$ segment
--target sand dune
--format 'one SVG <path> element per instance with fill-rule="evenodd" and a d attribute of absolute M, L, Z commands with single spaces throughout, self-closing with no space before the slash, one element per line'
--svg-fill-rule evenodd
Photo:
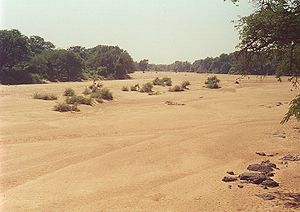
<path fill-rule="evenodd" d="M 300 91 L 290 91 L 291 85 L 285 78 L 281 84 L 272 76 L 259 81 L 255 76 L 242 80 L 240 84 L 233 83 L 238 76 L 218 75 L 221 80 L 221 89 L 214 90 L 203 88 L 207 74 L 181 73 L 134 73 L 131 80 L 104 81 L 104 85 L 112 90 L 114 97 L 113 101 L 91 107 L 80 105 L 81 113 L 60 113 L 52 110 L 55 101 L 34 100 L 31 96 L 36 92 L 46 92 L 61 95 L 66 88 L 71 87 L 79 94 L 92 82 L 56 83 L 36 85 L 0 86 L 0 116 L 1 194 L 0 210 L 5 211 L 284 211 L 293 210 L 285 206 L 286 201 L 278 199 L 267 201 L 258 198 L 255 194 L 278 192 L 300 192 L 300 162 L 291 162 L 287 165 L 281 164 L 279 158 L 287 154 L 300 154 L 300 130 L 295 128 L 300 125 L 294 119 L 285 125 L 278 124 L 288 108 L 288 103 Z M 225 183 L 221 181 L 227 171 L 244 172 L 250 163 L 257 163 L 268 158 L 279 166 L 274 179 L 280 183 L 279 187 L 266 190 L 259 186 L 251 184 L 243 184 L 243 189 L 236 186 L 241 183 Z M 156 77 L 170 76 L 174 85 L 188 79 L 191 83 L 190 90 L 178 93 L 167 92 L 167 88 L 155 86 L 154 90 L 162 91 L 162 95 L 150 96 L 144 93 L 120 91 L 122 86 L 151 81 Z M 255 154 L 256 151 L 277 152 L 275 157 L 263 157 Z M 184 105 L 166 105 L 167 100 L 186 104 Z"/>

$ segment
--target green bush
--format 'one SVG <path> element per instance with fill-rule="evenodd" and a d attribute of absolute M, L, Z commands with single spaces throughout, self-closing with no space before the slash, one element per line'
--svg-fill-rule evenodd
<path fill-rule="evenodd" d="M 129 91 L 129 88 L 127 86 L 123 86 L 121 90 L 124 91 Z"/>
<path fill-rule="evenodd" d="M 212 77 L 208 77 L 207 80 L 206 82 L 205 80 L 206 87 L 212 89 L 216 89 L 220 88 L 219 84 L 220 80 L 215 76 L 210 76 Z"/>
<path fill-rule="evenodd" d="M 294 98 L 296 99 L 294 99 L 290 102 L 290 106 L 288 112 L 286 113 L 284 118 L 282 119 L 281 124 L 285 124 L 284 123 L 289 121 L 289 119 L 293 116 L 295 116 L 296 120 L 299 121 L 300 121 L 300 95 L 299 95 Z"/>
<path fill-rule="evenodd" d="M 170 92 L 180 92 L 185 90 L 181 87 L 183 86 L 176 85 L 170 88 L 169 89 Z"/>
<path fill-rule="evenodd" d="M 91 94 L 91 97 L 97 99 L 112 100 L 113 98 L 113 96 L 109 89 L 105 88 L 101 88 L 103 89 L 99 89 L 95 92 Z"/>
<path fill-rule="evenodd" d="M 68 97 L 66 100 L 66 103 L 69 104 L 79 104 L 92 105 L 92 99 L 90 97 L 78 96 L 70 96 L 72 97 Z"/>
<path fill-rule="evenodd" d="M 91 89 L 90 89 L 86 87 L 84 91 L 81 93 L 85 95 L 90 95 L 92 93 Z"/>
<path fill-rule="evenodd" d="M 78 105 L 69 105 L 65 103 L 58 103 L 58 104 L 54 106 L 54 111 L 62 112 L 73 111 L 79 112 L 80 111 L 78 107 L 76 106 Z"/>
<path fill-rule="evenodd" d="M 153 84 L 150 82 L 149 82 L 145 84 L 140 88 L 139 92 L 145 93 L 143 92 L 148 93 L 152 92 Z"/>
<path fill-rule="evenodd" d="M 51 94 L 47 94 L 35 93 L 33 97 L 35 99 L 50 100 L 57 100 L 57 97 L 55 95 Z"/>
<path fill-rule="evenodd" d="M 67 88 L 64 92 L 64 96 L 75 96 L 75 91 L 71 88 Z"/>
<path fill-rule="evenodd" d="M 190 85 L 190 82 L 188 81 L 184 81 L 181 83 L 181 87 L 184 89 L 189 89 L 186 87 Z"/>

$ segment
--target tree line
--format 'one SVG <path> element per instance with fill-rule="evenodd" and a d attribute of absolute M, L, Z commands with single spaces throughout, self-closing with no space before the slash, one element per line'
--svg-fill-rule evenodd
<path fill-rule="evenodd" d="M 113 79 L 123 79 L 128 78 L 128 74 L 134 71 L 136 67 L 133 60 L 128 52 L 116 46 L 107 46 L 101 45 L 91 48 L 87 48 L 80 46 L 74 46 L 67 49 L 56 49 L 54 44 L 38 36 L 33 36 L 27 37 L 14 28 L 13 30 L 0 30 L 0 83 L 5 84 L 14 84 L 41 83 L 46 80 L 54 82 L 57 81 L 79 81 L 85 79 L 94 79 L 98 78 Z"/>

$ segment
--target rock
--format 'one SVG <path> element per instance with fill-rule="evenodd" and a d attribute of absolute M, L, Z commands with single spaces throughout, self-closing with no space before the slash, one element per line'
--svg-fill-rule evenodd
<path fill-rule="evenodd" d="M 245 186 L 241 185 L 238 185 L 239 188 L 243 188 Z"/>
<path fill-rule="evenodd" d="M 225 182 L 230 182 L 235 181 L 239 178 L 231 176 L 230 176 L 226 176 L 221 180 Z"/>
<path fill-rule="evenodd" d="M 264 174 L 262 173 L 257 173 L 245 172 L 247 173 L 243 173 L 239 175 L 239 179 L 241 180 L 245 180 L 251 183 L 258 184 L 262 183 L 264 181 L 269 178 Z"/>
<path fill-rule="evenodd" d="M 228 185 L 228 188 L 231 189 L 232 187 L 232 185 Z"/>
<path fill-rule="evenodd" d="M 255 153 L 261 156 L 265 156 L 267 155 L 263 152 L 257 152 Z"/>
<path fill-rule="evenodd" d="M 281 160 L 288 161 L 299 161 L 300 159 L 300 157 L 297 155 L 293 155 L 295 156 L 288 154 L 290 155 L 287 155 L 281 158 Z"/>
<path fill-rule="evenodd" d="M 271 195 L 272 194 L 268 194 L 264 193 L 266 194 L 256 194 L 256 196 L 261 198 L 265 200 L 271 200 L 275 199 L 275 196 Z"/>
<path fill-rule="evenodd" d="M 265 180 L 260 184 L 267 187 L 275 187 L 279 186 L 279 183 L 278 183 L 272 179 L 270 178 L 269 178 Z"/>
<path fill-rule="evenodd" d="M 247 167 L 248 170 L 253 171 L 257 171 L 265 173 L 268 173 L 273 171 L 273 168 L 276 168 L 276 164 L 272 163 L 271 164 L 269 160 L 261 162 L 261 164 L 252 164 Z"/>
<path fill-rule="evenodd" d="M 276 174 L 269 172 L 271 173 L 267 173 L 267 177 L 272 177 Z"/>
<path fill-rule="evenodd" d="M 235 175 L 233 171 L 227 171 L 227 174 L 231 175 Z"/>

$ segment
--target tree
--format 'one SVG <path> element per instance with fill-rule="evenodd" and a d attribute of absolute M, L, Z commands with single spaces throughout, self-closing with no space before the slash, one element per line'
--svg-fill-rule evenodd
<path fill-rule="evenodd" d="M 300 17 L 300 0 L 253 0 L 257 7 L 256 11 L 248 16 L 240 18 L 237 28 L 239 29 L 240 39 L 239 47 L 244 54 L 254 55 L 262 52 L 268 55 L 276 55 L 278 62 L 278 70 L 277 74 L 280 78 L 280 75 L 287 74 L 291 76 L 291 80 L 294 86 L 299 86 L 298 77 L 300 74 Z M 291 108 L 284 119 L 281 123 L 287 122 L 292 115 L 296 116 L 299 122 L 299 112 L 300 104 L 299 97 L 296 97 L 292 102 Z M 235 3 L 239 0 L 231 0 Z"/>
<path fill-rule="evenodd" d="M 144 59 L 140 61 L 139 64 L 139 69 L 144 72 L 147 68 L 149 63 L 149 60 L 148 59 Z"/>
<path fill-rule="evenodd" d="M 29 57 L 30 50 L 27 41 L 27 37 L 21 34 L 18 30 L 15 29 L 11 30 L 0 30 L 0 70 L 6 69 L 4 68 L 10 69 L 15 65 L 20 62 L 22 62 L 26 61 Z"/>
<path fill-rule="evenodd" d="M 34 55 L 42 53 L 44 51 L 46 51 L 51 50 L 55 48 L 54 44 L 48 41 L 45 41 L 42 37 L 36 36 L 30 36 L 29 40 L 28 38 L 28 43 L 30 47 L 30 49 L 33 54 Z"/>

